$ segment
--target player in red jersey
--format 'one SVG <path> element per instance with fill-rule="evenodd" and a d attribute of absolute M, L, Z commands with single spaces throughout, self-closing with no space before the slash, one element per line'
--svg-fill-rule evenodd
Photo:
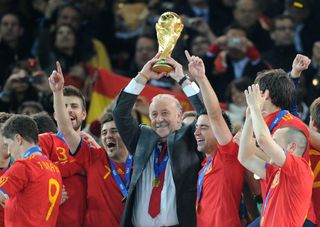
<path fill-rule="evenodd" d="M 292 70 L 290 74 L 290 79 L 283 70 L 275 69 L 277 70 L 270 70 L 259 73 L 255 81 L 256 84 L 259 84 L 265 100 L 263 104 L 262 110 L 265 116 L 265 120 L 272 135 L 280 128 L 290 126 L 295 127 L 303 131 L 306 135 L 309 133 L 303 123 L 297 116 L 298 115 L 296 107 L 297 91 L 301 73 L 308 68 L 310 61 L 308 57 L 298 54 L 295 58 L 292 65 Z M 267 184 L 264 180 L 260 180 L 261 190 L 263 200 L 265 200 Z M 305 152 L 304 158 L 309 161 L 309 152 Z M 265 161 L 269 161 L 267 157 L 262 152 L 260 157 L 263 157 Z M 313 222 L 312 215 L 308 215 L 308 219 Z M 256 222 L 256 224 L 251 224 L 250 227 L 258 226 L 256 225 L 260 222 Z M 310 208 L 312 212 L 312 204 Z"/>
<path fill-rule="evenodd" d="M 6 144 L 4 143 L 3 138 L 0 131 L 0 176 L 2 176 L 6 171 L 9 167 L 11 163 L 10 162 L 10 155 L 8 152 L 8 148 Z M 0 129 L 5 122 L 7 120 L 10 118 L 11 114 L 4 112 L 0 112 Z M 0 227 L 4 227 L 4 209 L 1 205 L 0 208 Z"/>
<path fill-rule="evenodd" d="M 267 193 L 262 207 L 260 225 L 261 226 L 271 227 L 302 226 L 304 222 L 310 206 L 313 177 L 312 172 L 308 163 L 302 156 L 308 151 L 308 136 L 305 135 L 306 129 L 302 130 L 305 125 L 300 125 L 301 129 L 297 127 L 287 126 L 279 129 L 271 136 L 270 132 L 263 118 L 261 110 L 264 100 L 260 90 L 259 85 L 255 84 L 249 87 L 245 92 L 248 107 L 247 116 L 240 141 L 240 146 L 238 158 L 245 167 L 267 182 Z M 271 162 L 267 163 L 255 154 L 257 149 L 253 135 L 253 131 L 258 144 L 265 154 L 270 158 Z"/>
<path fill-rule="evenodd" d="M 6 121 L 2 128 L 2 135 L 10 153 L 16 162 L 4 173 L 0 179 L 0 200 L 1 204 L 5 204 L 5 226 L 24 226 L 28 227 L 33 226 L 37 227 L 42 226 L 55 226 L 57 219 L 61 197 L 62 181 L 59 169 L 45 156 L 41 152 L 41 148 L 37 146 L 38 140 L 38 131 L 36 123 L 28 116 L 19 115 L 15 115 Z"/>
<path fill-rule="evenodd" d="M 84 166 L 87 177 L 88 184 L 87 195 L 87 207 L 85 225 L 98 227 L 107 226 L 111 227 L 120 225 L 120 221 L 124 207 L 124 202 L 128 192 L 132 162 L 132 157 L 128 155 L 128 152 L 117 130 L 111 114 L 107 113 L 102 120 L 101 136 L 101 140 L 104 148 L 95 148 L 91 146 L 85 141 L 81 139 L 80 135 L 73 130 L 71 122 L 68 116 L 67 110 L 62 92 L 64 82 L 60 65 L 57 62 L 57 67 L 58 71 L 54 71 L 49 78 L 49 83 L 54 95 L 54 107 L 59 128 L 64 136 L 65 140 L 69 146 L 71 154 Z"/>
<path fill-rule="evenodd" d="M 310 107 L 310 122 L 309 126 L 310 132 L 310 140 L 311 148 L 309 152 L 311 164 L 311 166 L 313 170 L 314 175 L 314 179 L 312 197 L 313 204 L 316 217 L 316 222 L 317 226 L 320 226 L 320 176 L 319 172 L 320 168 L 320 149 L 318 148 L 314 148 L 317 146 L 314 142 L 314 137 L 319 136 L 320 128 L 320 98 L 316 98 L 313 102 Z"/>
<path fill-rule="evenodd" d="M 62 227 L 66 226 L 79 227 L 83 226 L 86 207 L 86 191 L 87 185 L 86 178 L 84 175 L 82 166 L 69 154 L 69 149 L 60 131 L 56 133 L 44 133 L 39 135 L 39 145 L 42 149 L 44 154 L 48 156 L 50 160 L 56 164 L 59 168 L 62 176 L 64 186 L 67 193 L 68 197 L 60 207 L 59 210 L 59 214 L 57 223 L 57 227 Z M 86 116 L 86 105 L 84 97 L 79 90 L 71 86 L 66 86 L 63 92 L 65 97 L 65 105 L 69 106 L 68 113 L 72 121 L 72 125 L 75 132 L 80 133 L 82 123 Z"/>
<path fill-rule="evenodd" d="M 199 171 L 197 190 L 197 226 L 208 226 L 212 227 L 229 226 L 240 227 L 241 225 L 239 213 L 240 201 L 244 178 L 245 169 L 239 162 L 237 158 L 238 152 L 238 146 L 233 140 L 230 121 L 226 115 L 222 113 L 218 99 L 205 74 L 205 68 L 202 60 L 198 57 L 194 56 L 190 57 L 189 53 L 185 51 L 189 62 L 189 71 L 199 85 L 203 98 L 207 113 L 202 114 L 198 117 L 194 134 L 197 141 L 197 150 L 205 153 L 206 157 L 203 163 L 203 168 Z"/>

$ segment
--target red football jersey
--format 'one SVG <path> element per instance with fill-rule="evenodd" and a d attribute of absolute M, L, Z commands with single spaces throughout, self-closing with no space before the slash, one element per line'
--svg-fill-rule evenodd
<path fill-rule="evenodd" d="M 311 148 L 309 152 L 312 170 L 313 170 L 314 178 L 313 188 L 312 197 L 313 204 L 316 217 L 316 224 L 317 222 L 319 226 L 320 224 L 320 173 L 319 175 L 320 169 L 320 152 L 312 148 Z"/>
<path fill-rule="evenodd" d="M 57 134 L 49 133 L 44 133 L 39 135 L 39 145 L 42 149 L 42 153 L 48 156 L 53 163 L 58 166 L 62 176 L 63 184 L 68 194 L 68 199 L 60 206 L 59 210 L 59 214 L 57 223 L 56 227 L 63 227 L 67 226 L 78 227 L 83 227 L 86 205 L 86 191 L 87 185 L 86 178 L 84 175 L 82 166 L 69 154 L 69 149 L 67 145 L 62 138 L 58 137 Z"/>
<path fill-rule="evenodd" d="M 111 170 L 109 163 L 109 159 L 104 148 L 94 148 L 89 146 L 86 142 L 82 141 L 79 149 L 74 156 L 80 164 L 81 163 L 84 167 L 86 172 L 88 184 L 87 193 L 87 208 L 85 222 L 86 226 L 105 227 L 110 227 L 119 226 L 125 203 L 124 204 L 123 197 L 113 176 Z M 125 174 L 125 163 L 115 165 L 115 167 L 123 181 Z"/>
<path fill-rule="evenodd" d="M 0 208 L 0 227 L 4 227 L 4 209 L 1 205 Z M 5 173 L 8 168 L 2 168 L 4 169 L 0 169 L 0 177 Z"/>
<path fill-rule="evenodd" d="M 31 155 L 28 158 L 16 161 L 3 175 L 0 179 L 0 190 L 10 198 L 6 201 L 5 208 L 5 226 L 8 227 L 24 226 L 28 227 L 32 226 L 41 227 L 47 226 L 50 227 L 55 226 L 57 219 L 61 197 L 62 181 L 60 171 L 49 159 L 44 156 Z"/>
<path fill-rule="evenodd" d="M 309 131 L 307 125 L 301 121 L 302 120 L 295 116 L 290 113 L 286 113 L 272 130 L 271 132 L 272 136 L 276 130 L 280 128 L 288 126 L 297 128 L 303 132 L 306 136 L 308 139 L 309 137 Z M 270 126 L 277 115 L 280 111 L 281 110 L 279 110 L 265 117 L 265 121 L 268 127 L 270 127 Z M 267 183 L 263 180 L 260 180 L 261 190 L 261 194 L 264 201 L 266 194 Z M 308 153 L 309 152 L 305 152 L 304 158 L 305 156 L 306 160 L 309 160 Z"/>
<path fill-rule="evenodd" d="M 239 146 L 231 140 L 229 144 L 222 146 L 218 145 L 218 148 L 213 157 L 211 165 L 207 170 L 204 176 L 202 187 L 202 193 L 200 201 L 197 207 L 197 227 L 207 226 L 214 227 L 229 226 L 240 227 L 241 225 L 239 213 L 240 199 L 243 186 L 245 169 L 243 167 L 239 162 L 237 158 Z M 202 163 L 206 164 L 207 159 Z"/>
<path fill-rule="evenodd" d="M 302 226 L 307 215 L 310 205 L 312 191 L 313 177 L 312 171 L 307 161 L 306 160 L 287 151 L 286 160 L 282 168 L 271 164 L 268 164 L 266 168 L 266 180 L 268 184 L 268 192 L 262 207 L 260 226 L 263 227 L 279 227 L 298 226 Z"/>

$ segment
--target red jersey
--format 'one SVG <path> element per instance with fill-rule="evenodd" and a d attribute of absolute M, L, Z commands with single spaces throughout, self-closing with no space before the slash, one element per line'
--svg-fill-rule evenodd
<path fill-rule="evenodd" d="M 67 145 L 62 138 L 52 133 L 44 133 L 39 135 L 39 145 L 42 149 L 42 153 L 48 156 L 51 161 L 58 166 L 62 176 L 63 184 L 68 195 L 68 199 L 60 206 L 59 210 L 59 214 L 57 223 L 57 227 L 63 227 L 67 226 L 78 227 L 82 227 L 84 222 L 84 218 L 86 206 L 86 177 L 82 174 L 83 169 L 81 165 L 69 154 L 69 149 Z"/>
<path fill-rule="evenodd" d="M 288 126 L 297 128 L 303 132 L 307 138 L 308 140 L 309 136 L 309 131 L 307 125 L 297 117 L 288 112 L 289 113 L 285 114 L 275 126 L 270 133 L 271 133 L 272 136 L 276 130 L 280 128 Z M 281 110 L 279 110 L 265 117 L 265 121 L 268 127 L 270 127 L 270 126 L 274 120 Z M 261 190 L 261 194 L 264 201 L 266 194 L 267 184 L 264 180 L 260 180 Z M 306 160 L 309 160 L 308 156 L 308 152 L 305 152 L 304 158 L 305 156 Z"/>
<path fill-rule="evenodd" d="M 8 227 L 24 226 L 28 227 L 32 226 L 39 227 L 39 226 L 43 227 L 47 226 L 50 227 L 55 226 L 57 219 L 61 197 L 62 181 L 59 169 L 47 158 L 43 156 L 32 155 L 25 159 L 18 160 L 6 171 L 0 179 L 0 190 L 10 198 L 6 201 L 5 208 L 5 226 Z"/>
<path fill-rule="evenodd" d="M 268 184 L 268 192 L 262 207 L 260 226 L 263 227 L 279 227 L 298 226 L 302 226 L 305 220 L 310 204 L 312 191 L 313 175 L 310 167 L 307 161 L 303 158 L 296 156 L 290 152 L 287 152 L 286 156 L 286 160 L 284 164 L 281 168 L 272 164 L 268 164 L 266 168 L 266 180 Z"/>
<path fill-rule="evenodd" d="M 87 178 L 88 187 L 87 190 L 87 208 L 85 221 L 86 225 L 84 226 L 105 227 L 114 227 L 120 225 L 121 218 L 125 204 L 123 200 L 123 196 L 120 191 L 116 182 L 112 174 L 107 154 L 104 148 L 94 148 L 89 146 L 86 142 L 82 140 L 80 148 L 74 155 L 78 162 L 84 166 Z M 124 180 L 125 172 L 125 163 L 121 164 L 116 164 L 115 167 L 122 180 Z"/>
<path fill-rule="evenodd" d="M 237 158 L 239 146 L 231 140 L 229 144 L 223 146 L 219 145 L 217 151 L 213 155 L 213 159 L 211 164 L 205 173 L 202 186 L 202 193 L 200 201 L 197 207 L 197 226 L 202 227 L 210 226 L 210 227 L 233 226 L 233 227 L 242 226 L 240 220 L 239 211 L 241 194 L 243 185 L 245 169 L 243 167 L 239 162 Z M 205 164 L 207 159 L 202 163 Z"/>
<path fill-rule="evenodd" d="M 1 205 L 0 208 L 0 227 L 4 227 L 5 226 L 4 223 L 4 209 Z M 0 177 L 5 173 L 8 168 L 9 167 L 0 169 Z"/>
<path fill-rule="evenodd" d="M 312 148 L 311 148 L 309 152 L 310 157 L 311 167 L 313 171 L 314 177 L 313 189 L 312 194 L 312 199 L 315 213 L 316 217 L 316 222 L 319 226 L 320 224 L 320 173 L 319 175 L 320 169 L 320 152 Z"/>

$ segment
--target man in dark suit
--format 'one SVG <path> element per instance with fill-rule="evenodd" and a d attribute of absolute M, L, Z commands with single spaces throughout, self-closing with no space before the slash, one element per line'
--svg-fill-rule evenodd
<path fill-rule="evenodd" d="M 134 155 L 134 166 L 125 209 L 122 220 L 121 226 L 125 227 L 134 226 L 196 226 L 196 212 L 195 207 L 197 176 L 201 166 L 202 156 L 197 150 L 197 146 L 196 141 L 193 135 L 194 129 L 194 121 L 190 126 L 183 125 L 181 120 L 182 112 L 181 106 L 178 100 L 173 96 L 166 94 L 161 94 L 154 97 L 150 105 L 149 114 L 151 121 L 151 127 L 143 125 L 138 125 L 130 114 L 138 96 L 149 79 L 160 79 L 164 74 L 162 73 L 158 74 L 152 71 L 151 67 L 160 59 L 158 54 L 154 58 L 147 62 L 140 72 L 127 86 L 120 94 L 113 111 L 115 118 L 115 122 L 121 136 L 128 149 Z M 181 65 L 171 58 L 167 58 L 167 62 L 173 66 L 174 70 L 169 75 L 181 85 L 185 94 L 187 95 L 197 112 L 200 113 L 204 107 L 202 102 L 199 97 L 199 88 L 195 83 L 191 83 L 187 77 L 183 75 L 183 70 Z"/>

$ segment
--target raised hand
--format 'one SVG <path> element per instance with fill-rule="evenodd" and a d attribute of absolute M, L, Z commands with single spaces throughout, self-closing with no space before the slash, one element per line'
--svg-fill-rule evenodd
<path fill-rule="evenodd" d="M 202 59 L 196 56 L 190 56 L 189 52 L 186 50 L 185 49 L 185 54 L 189 63 L 188 65 L 188 69 L 192 77 L 196 80 L 200 80 L 204 78 L 206 78 L 205 71 L 205 67 L 203 62 Z"/>
<path fill-rule="evenodd" d="M 291 73 L 292 77 L 296 77 L 294 78 L 300 77 L 301 73 L 308 68 L 309 65 L 311 61 L 308 57 L 300 54 L 297 54 L 292 64 L 292 69 Z"/>
<path fill-rule="evenodd" d="M 50 76 L 48 80 L 49 80 L 49 84 L 52 91 L 55 92 L 62 91 L 64 86 L 64 79 L 61 66 L 59 62 L 57 60 L 56 65 L 56 69 L 58 70 L 54 70 Z"/>
<path fill-rule="evenodd" d="M 250 86 L 249 86 L 247 90 L 245 90 L 245 94 L 247 103 L 251 110 L 253 108 L 259 108 L 257 109 L 261 110 L 263 102 L 264 102 L 264 98 L 262 97 L 260 89 L 258 84 L 254 84 Z M 266 92 L 268 92 L 267 90 Z"/>
<path fill-rule="evenodd" d="M 158 52 L 157 54 L 144 65 L 140 72 L 143 77 L 147 80 L 153 79 L 157 80 L 161 78 L 166 74 L 164 73 L 160 73 L 160 74 L 153 71 L 152 72 L 152 67 L 156 62 L 160 60 L 160 58 L 161 52 Z"/>
<path fill-rule="evenodd" d="M 179 82 L 182 77 L 183 79 L 184 75 L 183 68 L 181 64 L 176 61 L 171 57 L 170 57 L 166 59 L 167 63 L 171 64 L 174 68 L 174 71 L 172 71 L 167 75 L 169 76 L 176 81 Z"/>

